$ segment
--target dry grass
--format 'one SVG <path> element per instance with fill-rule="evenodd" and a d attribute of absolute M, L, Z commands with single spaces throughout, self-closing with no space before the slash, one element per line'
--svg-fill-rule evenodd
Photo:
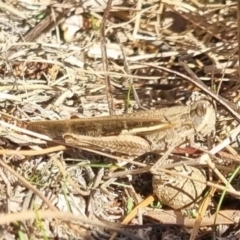
<path fill-rule="evenodd" d="M 234 1 L 204 1 L 196 0 L 130 1 L 118 6 L 114 0 L 111 6 L 103 7 L 95 6 L 88 0 L 83 6 L 69 1 L 62 3 L 41 0 L 31 5 L 23 1 L 0 3 L 0 23 L 1 29 L 0 36 L 1 56 L 0 75 L 1 79 L 0 90 L 1 132 L 0 167 L 0 211 L 2 216 L 0 220 L 0 234 L 3 239 L 90 239 L 114 239 L 113 231 L 119 232 L 118 239 L 203 239 L 228 239 L 239 239 L 239 206 L 238 173 L 229 185 L 228 178 L 238 167 L 239 144 L 236 140 L 240 130 L 238 110 L 240 94 L 239 83 L 237 5 Z M 31 121 L 94 117 L 136 111 L 141 108 L 153 109 L 177 103 L 187 104 L 189 100 L 193 101 L 203 95 L 212 97 L 217 102 L 217 116 L 216 135 L 210 139 L 208 144 L 209 152 L 190 154 L 188 159 L 198 158 L 203 161 L 207 170 L 209 191 L 207 196 L 197 210 L 199 214 L 196 218 L 166 208 L 160 209 L 145 208 L 149 203 L 140 204 L 151 192 L 151 176 L 147 173 L 125 178 L 113 178 L 107 181 L 103 176 L 113 169 L 116 160 L 90 152 L 73 149 L 62 145 L 52 146 L 50 136 L 43 136 L 26 130 L 27 123 Z M 47 14 L 54 19 L 52 28 L 47 28 L 42 32 L 43 24 L 36 31 L 37 22 L 46 22 Z M 141 166 L 151 163 L 155 160 L 149 156 L 137 164 Z M 68 20 L 62 19 L 63 15 L 58 12 L 63 9 L 66 16 L 74 15 Z M 131 163 L 123 167 L 129 170 L 135 167 Z M 225 190 L 223 202 L 219 199 Z M 139 207 L 132 212 L 134 205 Z M 217 206 L 222 204 L 217 212 Z"/>

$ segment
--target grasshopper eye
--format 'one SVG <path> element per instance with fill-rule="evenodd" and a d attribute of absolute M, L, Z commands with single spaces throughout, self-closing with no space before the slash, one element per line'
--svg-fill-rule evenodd
<path fill-rule="evenodd" d="M 205 103 L 201 103 L 197 105 L 194 111 L 195 111 L 195 114 L 200 117 L 202 117 L 206 114 L 207 108 L 206 104 Z"/>

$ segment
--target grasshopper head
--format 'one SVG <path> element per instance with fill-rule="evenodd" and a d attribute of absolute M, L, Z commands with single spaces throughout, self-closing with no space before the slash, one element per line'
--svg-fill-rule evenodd
<path fill-rule="evenodd" d="M 208 100 L 200 100 L 196 102 L 191 106 L 190 114 L 191 120 L 192 118 L 192 123 L 194 128 L 197 133 L 203 136 L 205 136 L 209 134 L 213 131 L 215 130 L 216 118 L 216 113 L 215 108 L 213 103 Z"/>

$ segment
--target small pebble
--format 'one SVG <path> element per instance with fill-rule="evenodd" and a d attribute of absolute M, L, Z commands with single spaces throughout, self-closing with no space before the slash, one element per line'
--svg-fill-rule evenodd
<path fill-rule="evenodd" d="M 161 203 L 170 207 L 174 209 L 182 209 L 186 208 L 191 207 L 200 200 L 202 194 L 206 187 L 206 184 L 190 180 L 181 176 L 173 176 L 162 172 L 158 175 L 154 175 L 152 183 L 153 187 L 153 193 L 157 196 Z M 173 172 L 182 173 L 205 182 L 206 178 L 203 172 L 198 169 L 194 167 L 186 166 L 177 166 L 171 171 Z"/>

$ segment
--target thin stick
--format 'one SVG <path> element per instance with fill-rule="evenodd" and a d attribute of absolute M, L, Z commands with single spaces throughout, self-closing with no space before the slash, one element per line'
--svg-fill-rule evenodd
<path fill-rule="evenodd" d="M 141 238 L 129 232 L 124 230 L 125 226 L 120 224 L 118 225 L 117 226 L 109 223 L 107 224 L 103 222 L 101 222 L 97 220 L 92 220 L 81 216 L 75 215 L 69 212 L 58 212 L 47 210 L 40 210 L 36 212 L 32 211 L 23 211 L 18 213 L 14 213 L 5 215 L 0 218 L 0 225 L 9 224 L 13 222 L 21 221 L 32 220 L 36 219 L 38 217 L 42 219 L 47 219 L 45 218 L 51 219 L 55 218 L 56 219 L 60 219 L 66 222 L 73 221 L 77 221 L 80 225 L 84 225 L 83 226 L 87 224 L 104 228 L 111 230 L 116 231 L 132 239 L 139 240 L 143 240 L 143 238 Z"/>
<path fill-rule="evenodd" d="M 103 70 L 104 72 L 108 71 L 108 62 L 106 49 L 105 30 L 105 24 L 107 20 L 107 18 L 109 14 L 112 3 L 112 0 L 108 0 L 107 3 L 106 9 L 105 9 L 100 30 L 101 32 L 101 42 L 102 60 Z M 113 115 L 114 113 L 114 105 L 111 93 L 111 87 L 110 78 L 109 74 L 106 74 L 105 77 L 106 93 L 109 110 L 110 115 Z"/>

